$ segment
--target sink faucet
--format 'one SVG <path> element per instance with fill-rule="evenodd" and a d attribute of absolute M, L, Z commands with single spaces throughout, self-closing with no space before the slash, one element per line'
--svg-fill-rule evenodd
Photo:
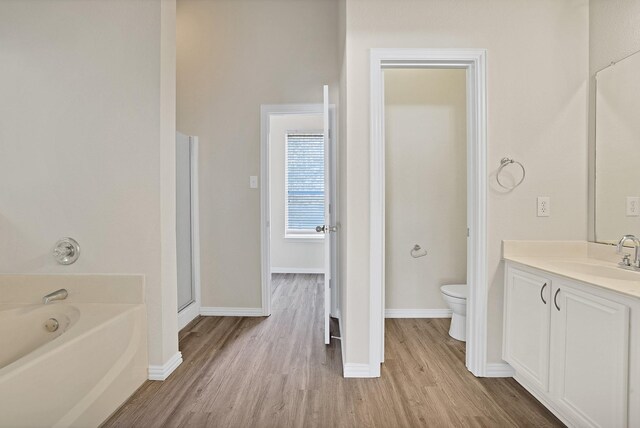
<path fill-rule="evenodd" d="M 635 255 L 633 264 L 633 268 L 640 269 L 640 239 L 639 239 L 633 235 L 624 235 L 619 241 L 617 245 L 617 253 L 622 255 L 623 251 L 623 247 L 627 240 L 633 242 L 635 249 Z M 632 265 L 629 261 L 629 254 L 624 254 L 623 261 L 619 264 L 623 267 L 628 267 Z"/>
<path fill-rule="evenodd" d="M 47 304 L 53 301 L 66 299 L 68 296 L 68 291 L 65 289 L 60 289 L 55 291 L 44 296 L 42 299 L 43 304 Z"/>

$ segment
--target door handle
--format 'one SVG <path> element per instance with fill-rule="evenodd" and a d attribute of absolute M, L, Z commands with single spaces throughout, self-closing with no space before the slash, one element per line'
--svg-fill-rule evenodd
<path fill-rule="evenodd" d="M 322 226 L 318 226 L 315 228 L 316 232 L 320 233 L 335 232 L 337 231 L 337 227 L 336 226 L 320 225 Z"/>
<path fill-rule="evenodd" d="M 557 301 L 557 297 L 560 291 L 560 288 L 558 288 L 554 295 L 554 304 L 558 311 L 560 311 L 560 307 L 558 305 Z"/>
<path fill-rule="evenodd" d="M 540 297 L 544 304 L 546 305 L 547 303 L 544 298 L 543 294 L 544 290 L 547 286 L 548 284 L 546 283 L 545 282 L 540 291 Z"/>

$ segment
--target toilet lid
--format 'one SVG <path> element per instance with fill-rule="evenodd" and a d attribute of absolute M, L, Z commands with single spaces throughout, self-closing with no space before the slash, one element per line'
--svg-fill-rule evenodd
<path fill-rule="evenodd" d="M 468 296 L 468 288 L 467 284 L 453 284 L 449 285 L 445 285 L 441 287 L 441 292 L 449 296 L 458 298 L 462 298 L 466 299 Z"/>

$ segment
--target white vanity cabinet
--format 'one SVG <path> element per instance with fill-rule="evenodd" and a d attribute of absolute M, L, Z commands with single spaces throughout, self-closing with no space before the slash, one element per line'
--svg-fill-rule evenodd
<path fill-rule="evenodd" d="M 630 308 L 638 307 L 635 300 L 610 291 L 598 289 L 583 283 L 508 262 L 506 268 L 503 358 L 516 370 L 515 378 L 569 426 L 582 427 L 618 427 L 637 426 L 637 413 L 634 409 L 634 424 L 629 423 L 630 387 Z M 632 399 L 638 401 L 637 390 Z M 632 402 L 631 406 L 639 406 L 640 402 Z M 637 349 L 637 338 L 634 342 Z"/>
<path fill-rule="evenodd" d="M 511 364 L 518 374 L 536 386 L 542 391 L 548 391 L 549 383 L 550 333 L 550 307 L 551 281 L 546 278 L 516 269 L 508 269 L 507 274 L 505 296 L 505 323 L 504 330 L 503 359 Z"/>

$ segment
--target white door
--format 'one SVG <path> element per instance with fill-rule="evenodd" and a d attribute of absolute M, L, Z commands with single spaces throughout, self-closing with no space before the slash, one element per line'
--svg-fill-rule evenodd
<path fill-rule="evenodd" d="M 189 136 L 177 132 L 176 141 L 176 233 L 177 255 L 177 270 L 178 312 L 184 309 L 195 301 L 195 293 L 193 277 L 192 228 L 191 161 L 191 140 Z"/>
<path fill-rule="evenodd" d="M 504 335 L 503 358 L 514 367 L 520 376 L 524 377 L 543 391 L 548 391 L 549 383 L 550 331 L 551 283 L 548 279 L 508 267 L 506 282 Z"/>
<path fill-rule="evenodd" d="M 552 321 L 553 352 L 551 369 L 552 393 L 554 400 L 564 413 L 572 417 L 576 426 L 611 427 L 627 427 L 629 319 L 629 310 L 627 306 L 576 289 L 564 283 L 560 284 L 556 283 L 553 290 Z"/>
<path fill-rule="evenodd" d="M 320 233 L 324 233 L 324 331 L 324 344 L 330 344 L 330 327 L 331 293 L 332 249 L 332 234 L 336 229 L 331 222 L 332 181 L 331 172 L 331 150 L 329 104 L 329 89 L 327 85 L 323 86 L 323 118 L 324 156 L 324 224 L 316 227 L 316 231 Z"/>

